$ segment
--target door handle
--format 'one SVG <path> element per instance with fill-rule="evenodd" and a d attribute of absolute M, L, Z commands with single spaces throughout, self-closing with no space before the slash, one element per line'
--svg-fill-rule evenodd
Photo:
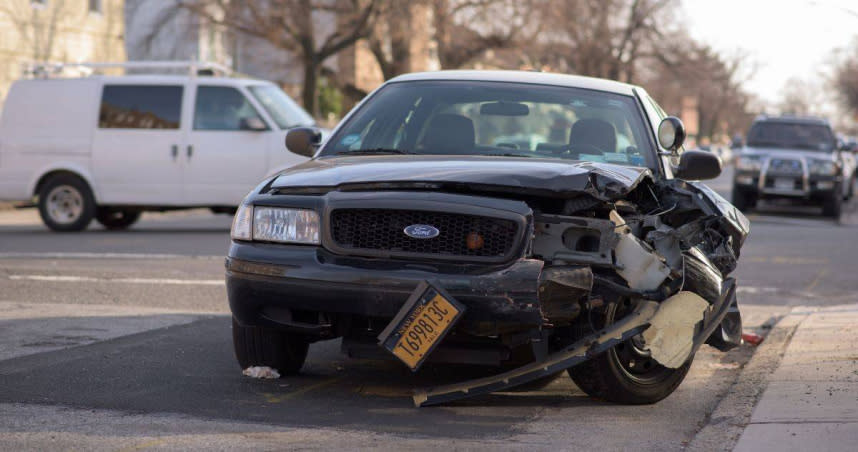
<path fill-rule="evenodd" d="M 174 145 L 171 146 L 171 155 L 174 160 L 177 158 L 178 154 L 178 146 L 174 144 Z"/>
<path fill-rule="evenodd" d="M 187 148 L 187 157 L 190 159 L 193 155 L 193 145 L 188 145 Z"/>

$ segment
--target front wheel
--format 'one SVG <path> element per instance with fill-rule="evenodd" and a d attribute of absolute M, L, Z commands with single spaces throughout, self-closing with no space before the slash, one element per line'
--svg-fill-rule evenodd
<path fill-rule="evenodd" d="M 836 219 L 839 219 L 841 215 L 842 209 L 843 198 L 841 194 L 841 190 L 838 185 L 824 200 L 823 205 L 823 215 L 829 217 Z"/>
<path fill-rule="evenodd" d="M 290 375 L 297 374 L 305 362 L 309 346 L 309 342 L 302 337 L 269 328 L 241 326 L 234 317 L 232 323 L 232 331 L 235 354 L 238 362 L 242 369 L 254 366 L 267 366 L 275 369 L 282 375 Z"/>
<path fill-rule="evenodd" d="M 38 192 L 38 207 L 41 218 L 46 226 L 56 232 L 70 232 L 83 230 L 88 226 L 95 214 L 96 210 L 94 197 L 88 185 L 80 178 L 71 174 L 57 174 L 50 177 L 43 183 Z"/>
<path fill-rule="evenodd" d="M 693 356 L 688 359 L 686 363 L 675 369 L 668 368 L 655 361 L 640 339 L 635 337 L 575 367 L 568 369 L 568 374 L 579 388 L 590 396 L 621 404 L 653 404 L 669 396 L 683 381 L 691 366 Z M 608 307 L 604 317 L 604 324 L 609 325 L 631 311 L 630 305 L 624 303 L 619 306 L 615 303 Z"/>

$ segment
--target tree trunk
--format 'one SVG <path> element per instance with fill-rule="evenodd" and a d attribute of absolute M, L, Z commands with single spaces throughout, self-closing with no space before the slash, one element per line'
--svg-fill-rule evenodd
<path fill-rule="evenodd" d="M 320 64 L 316 62 L 314 58 L 304 58 L 304 80 L 302 94 L 303 108 L 316 118 L 320 114 L 317 110 L 317 90 L 320 73 Z"/>

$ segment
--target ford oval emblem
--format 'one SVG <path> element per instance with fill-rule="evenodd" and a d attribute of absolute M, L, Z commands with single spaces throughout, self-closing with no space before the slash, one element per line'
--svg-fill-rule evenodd
<path fill-rule="evenodd" d="M 404 234 L 412 238 L 419 239 L 429 239 L 437 237 L 441 232 L 436 228 L 434 226 L 422 224 L 414 224 L 407 227 L 403 230 Z"/>

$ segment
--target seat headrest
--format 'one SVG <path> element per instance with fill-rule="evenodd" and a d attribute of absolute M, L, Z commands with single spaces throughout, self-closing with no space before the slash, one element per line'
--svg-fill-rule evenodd
<path fill-rule="evenodd" d="M 475 132 L 472 120 L 464 116 L 453 114 L 440 114 L 432 119 L 422 141 L 423 148 L 430 153 L 447 154 L 455 154 L 470 153 L 474 147 L 475 143 Z"/>
<path fill-rule="evenodd" d="M 605 120 L 597 119 L 580 119 L 573 124 L 570 131 L 569 140 L 570 145 L 582 144 L 594 146 L 605 152 L 616 152 L 617 142 L 615 129 L 613 125 Z"/>

